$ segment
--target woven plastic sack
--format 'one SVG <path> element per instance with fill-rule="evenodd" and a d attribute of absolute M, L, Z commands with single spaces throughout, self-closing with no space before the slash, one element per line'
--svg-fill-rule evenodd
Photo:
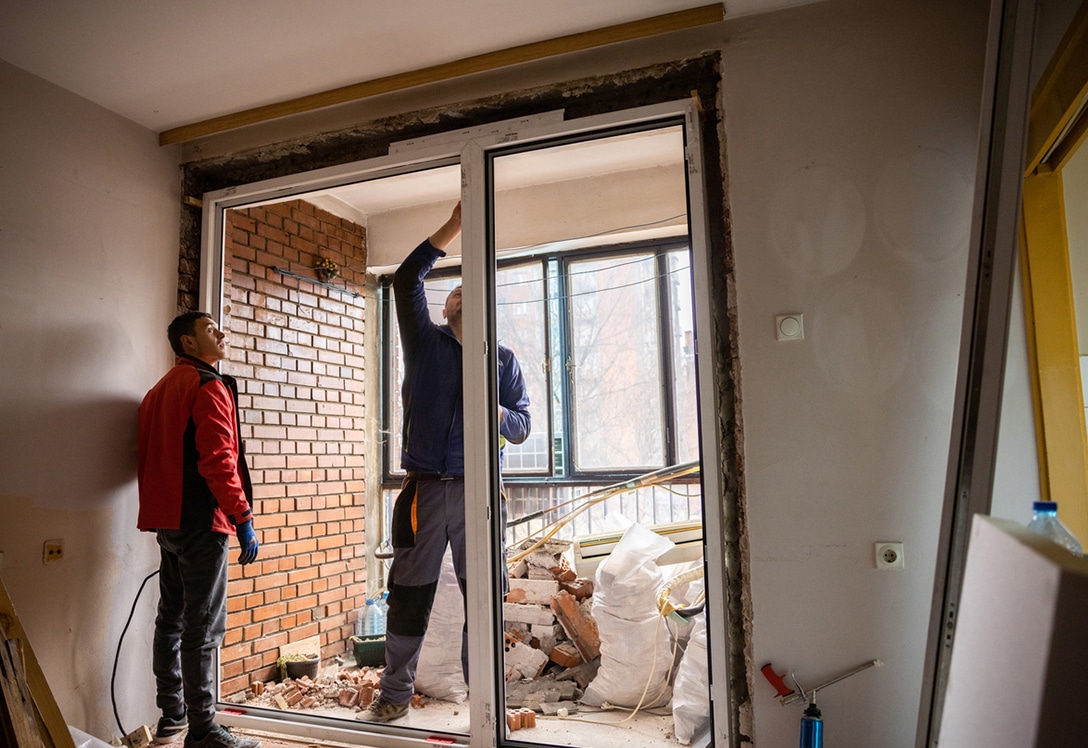
<path fill-rule="evenodd" d="M 691 742 L 692 737 L 708 727 L 710 707 L 706 626 L 705 613 L 699 613 L 694 619 L 686 650 L 677 669 L 673 690 L 672 710 L 674 721 L 674 731 L 677 741 L 685 745 Z"/>
<path fill-rule="evenodd" d="M 588 705 L 600 706 L 605 703 L 625 707 L 645 709 L 668 704 L 671 698 L 669 679 L 672 663 L 672 651 L 667 627 L 657 608 L 657 593 L 663 582 L 663 576 L 655 560 L 675 545 L 671 541 L 635 523 L 625 533 L 608 558 L 598 567 L 593 598 L 593 615 L 598 627 L 601 643 L 601 662 L 597 675 L 586 689 L 582 701 Z"/>
<path fill-rule="evenodd" d="M 415 683 L 416 692 L 432 698 L 458 703 L 467 699 L 468 689 L 463 676 L 461 658 L 461 646 L 464 615 L 462 596 L 454 569 L 451 551 L 447 548 L 428 625 L 418 662 Z"/>

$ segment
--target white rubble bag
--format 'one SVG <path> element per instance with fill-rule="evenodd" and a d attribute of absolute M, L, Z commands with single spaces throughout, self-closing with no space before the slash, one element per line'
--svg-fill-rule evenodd
<path fill-rule="evenodd" d="M 415 683 L 416 691 L 426 696 L 455 703 L 461 703 L 467 698 L 468 690 L 462 671 L 461 654 L 462 631 L 464 623 L 464 613 L 462 597 L 453 564 L 451 550 L 447 547 L 437 587 L 435 598 L 418 661 Z"/>
<path fill-rule="evenodd" d="M 598 627 L 601 643 L 601 661 L 597 675 L 585 690 L 582 702 L 596 707 L 604 704 L 643 709 L 666 705 L 672 696 L 669 681 L 673 656 L 668 629 L 657 608 L 657 593 L 663 582 L 663 575 L 655 560 L 674 546 L 673 542 L 638 524 L 632 524 L 610 555 L 597 569 L 592 612 Z"/>
<path fill-rule="evenodd" d="M 705 611 L 695 616 L 685 652 L 678 667 L 673 687 L 672 710 L 674 721 L 674 732 L 678 742 L 687 746 L 691 741 L 692 737 L 708 727 L 710 710 L 707 645 Z"/>
<path fill-rule="evenodd" d="M 68 729 L 73 741 L 75 748 L 113 748 L 110 744 L 69 725 Z"/>

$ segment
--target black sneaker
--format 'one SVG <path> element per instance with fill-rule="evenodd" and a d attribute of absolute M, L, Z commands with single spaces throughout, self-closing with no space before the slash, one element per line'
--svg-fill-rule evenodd
<path fill-rule="evenodd" d="M 227 728 L 214 724 L 212 728 L 202 739 L 195 739 L 191 731 L 186 737 L 183 748 L 257 748 L 261 745 L 260 741 L 254 739 L 235 737 Z"/>
<path fill-rule="evenodd" d="M 367 708 L 357 715 L 357 719 L 368 721 L 383 723 L 392 721 L 400 718 L 404 716 L 408 713 L 409 707 L 408 703 L 398 705 L 387 701 L 380 697 L 373 700 Z"/>
<path fill-rule="evenodd" d="M 187 716 L 183 713 L 181 717 L 175 718 L 164 716 L 160 718 L 155 729 L 153 737 L 153 742 L 157 744 L 164 744 L 172 742 L 182 737 L 188 729 Z"/>

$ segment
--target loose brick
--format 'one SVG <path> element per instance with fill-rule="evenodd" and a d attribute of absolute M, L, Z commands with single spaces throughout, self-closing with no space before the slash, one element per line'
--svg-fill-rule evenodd
<path fill-rule="evenodd" d="M 559 587 L 563 590 L 567 591 L 579 601 L 584 600 L 592 596 L 594 589 L 594 585 L 593 581 L 587 578 L 581 577 L 568 582 L 559 582 Z"/>
<path fill-rule="evenodd" d="M 363 684 L 358 690 L 357 705 L 361 708 L 365 708 L 370 705 L 374 698 L 376 690 L 373 684 Z"/>
<path fill-rule="evenodd" d="M 549 659 L 564 668 L 568 668 L 575 667 L 584 661 L 577 647 L 570 641 L 565 640 L 554 645 L 549 654 Z"/>
<path fill-rule="evenodd" d="M 549 624 L 554 623 L 556 616 L 552 609 L 539 605 L 504 603 L 503 609 L 505 621 L 531 624 Z"/>
<path fill-rule="evenodd" d="M 545 605 L 549 604 L 552 596 L 559 592 L 559 583 L 553 580 L 509 579 L 510 590 L 506 597 L 506 601 L 510 603 L 527 603 Z"/>
<path fill-rule="evenodd" d="M 587 615 L 577 600 L 569 592 L 561 591 L 551 599 L 551 607 L 569 639 L 573 642 L 584 660 L 591 661 L 600 655 L 600 639 L 597 624 L 591 617 Z"/>
<path fill-rule="evenodd" d="M 506 680 L 525 679 L 533 679 L 539 676 L 548 662 L 548 655 L 539 650 L 515 641 L 505 653 Z"/>
<path fill-rule="evenodd" d="M 575 572 L 567 566 L 557 566 L 550 569 L 555 578 L 561 585 L 573 582 L 576 578 Z"/>

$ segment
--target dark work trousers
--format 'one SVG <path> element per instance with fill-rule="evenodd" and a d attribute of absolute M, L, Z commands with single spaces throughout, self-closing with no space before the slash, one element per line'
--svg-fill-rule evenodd
<path fill-rule="evenodd" d="M 153 641 L 153 671 L 156 681 L 157 705 L 165 714 L 177 716 L 185 707 L 191 734 L 202 735 L 212 727 L 215 714 L 216 688 L 213 665 L 216 650 L 225 633 L 228 548 L 229 536 L 205 529 L 192 530 L 159 530 L 156 537 L 160 546 L 160 597 Z"/>
<path fill-rule="evenodd" d="M 464 478 L 420 478 L 408 477 L 394 504 L 391 531 L 394 554 L 388 581 L 389 590 L 385 655 L 386 665 L 380 684 L 382 699 L 397 704 L 407 703 L 413 694 L 416 668 L 435 595 L 447 544 L 450 550 L 464 605 L 466 585 Z M 467 615 L 461 638 L 461 660 L 466 683 L 469 676 L 467 650 Z M 500 520 L 505 528 L 505 501 L 500 501 Z"/>
<path fill-rule="evenodd" d="M 461 477 L 445 479 L 431 478 L 419 479 L 408 477 L 394 503 L 391 530 L 394 555 L 390 570 L 385 656 L 386 666 L 381 677 L 380 690 L 383 699 L 396 704 L 407 704 L 413 694 L 416 669 L 435 594 L 447 543 L 451 548 L 455 572 L 463 591 L 466 571 L 464 481 Z M 462 633 L 462 665 L 466 665 L 467 634 Z"/>

